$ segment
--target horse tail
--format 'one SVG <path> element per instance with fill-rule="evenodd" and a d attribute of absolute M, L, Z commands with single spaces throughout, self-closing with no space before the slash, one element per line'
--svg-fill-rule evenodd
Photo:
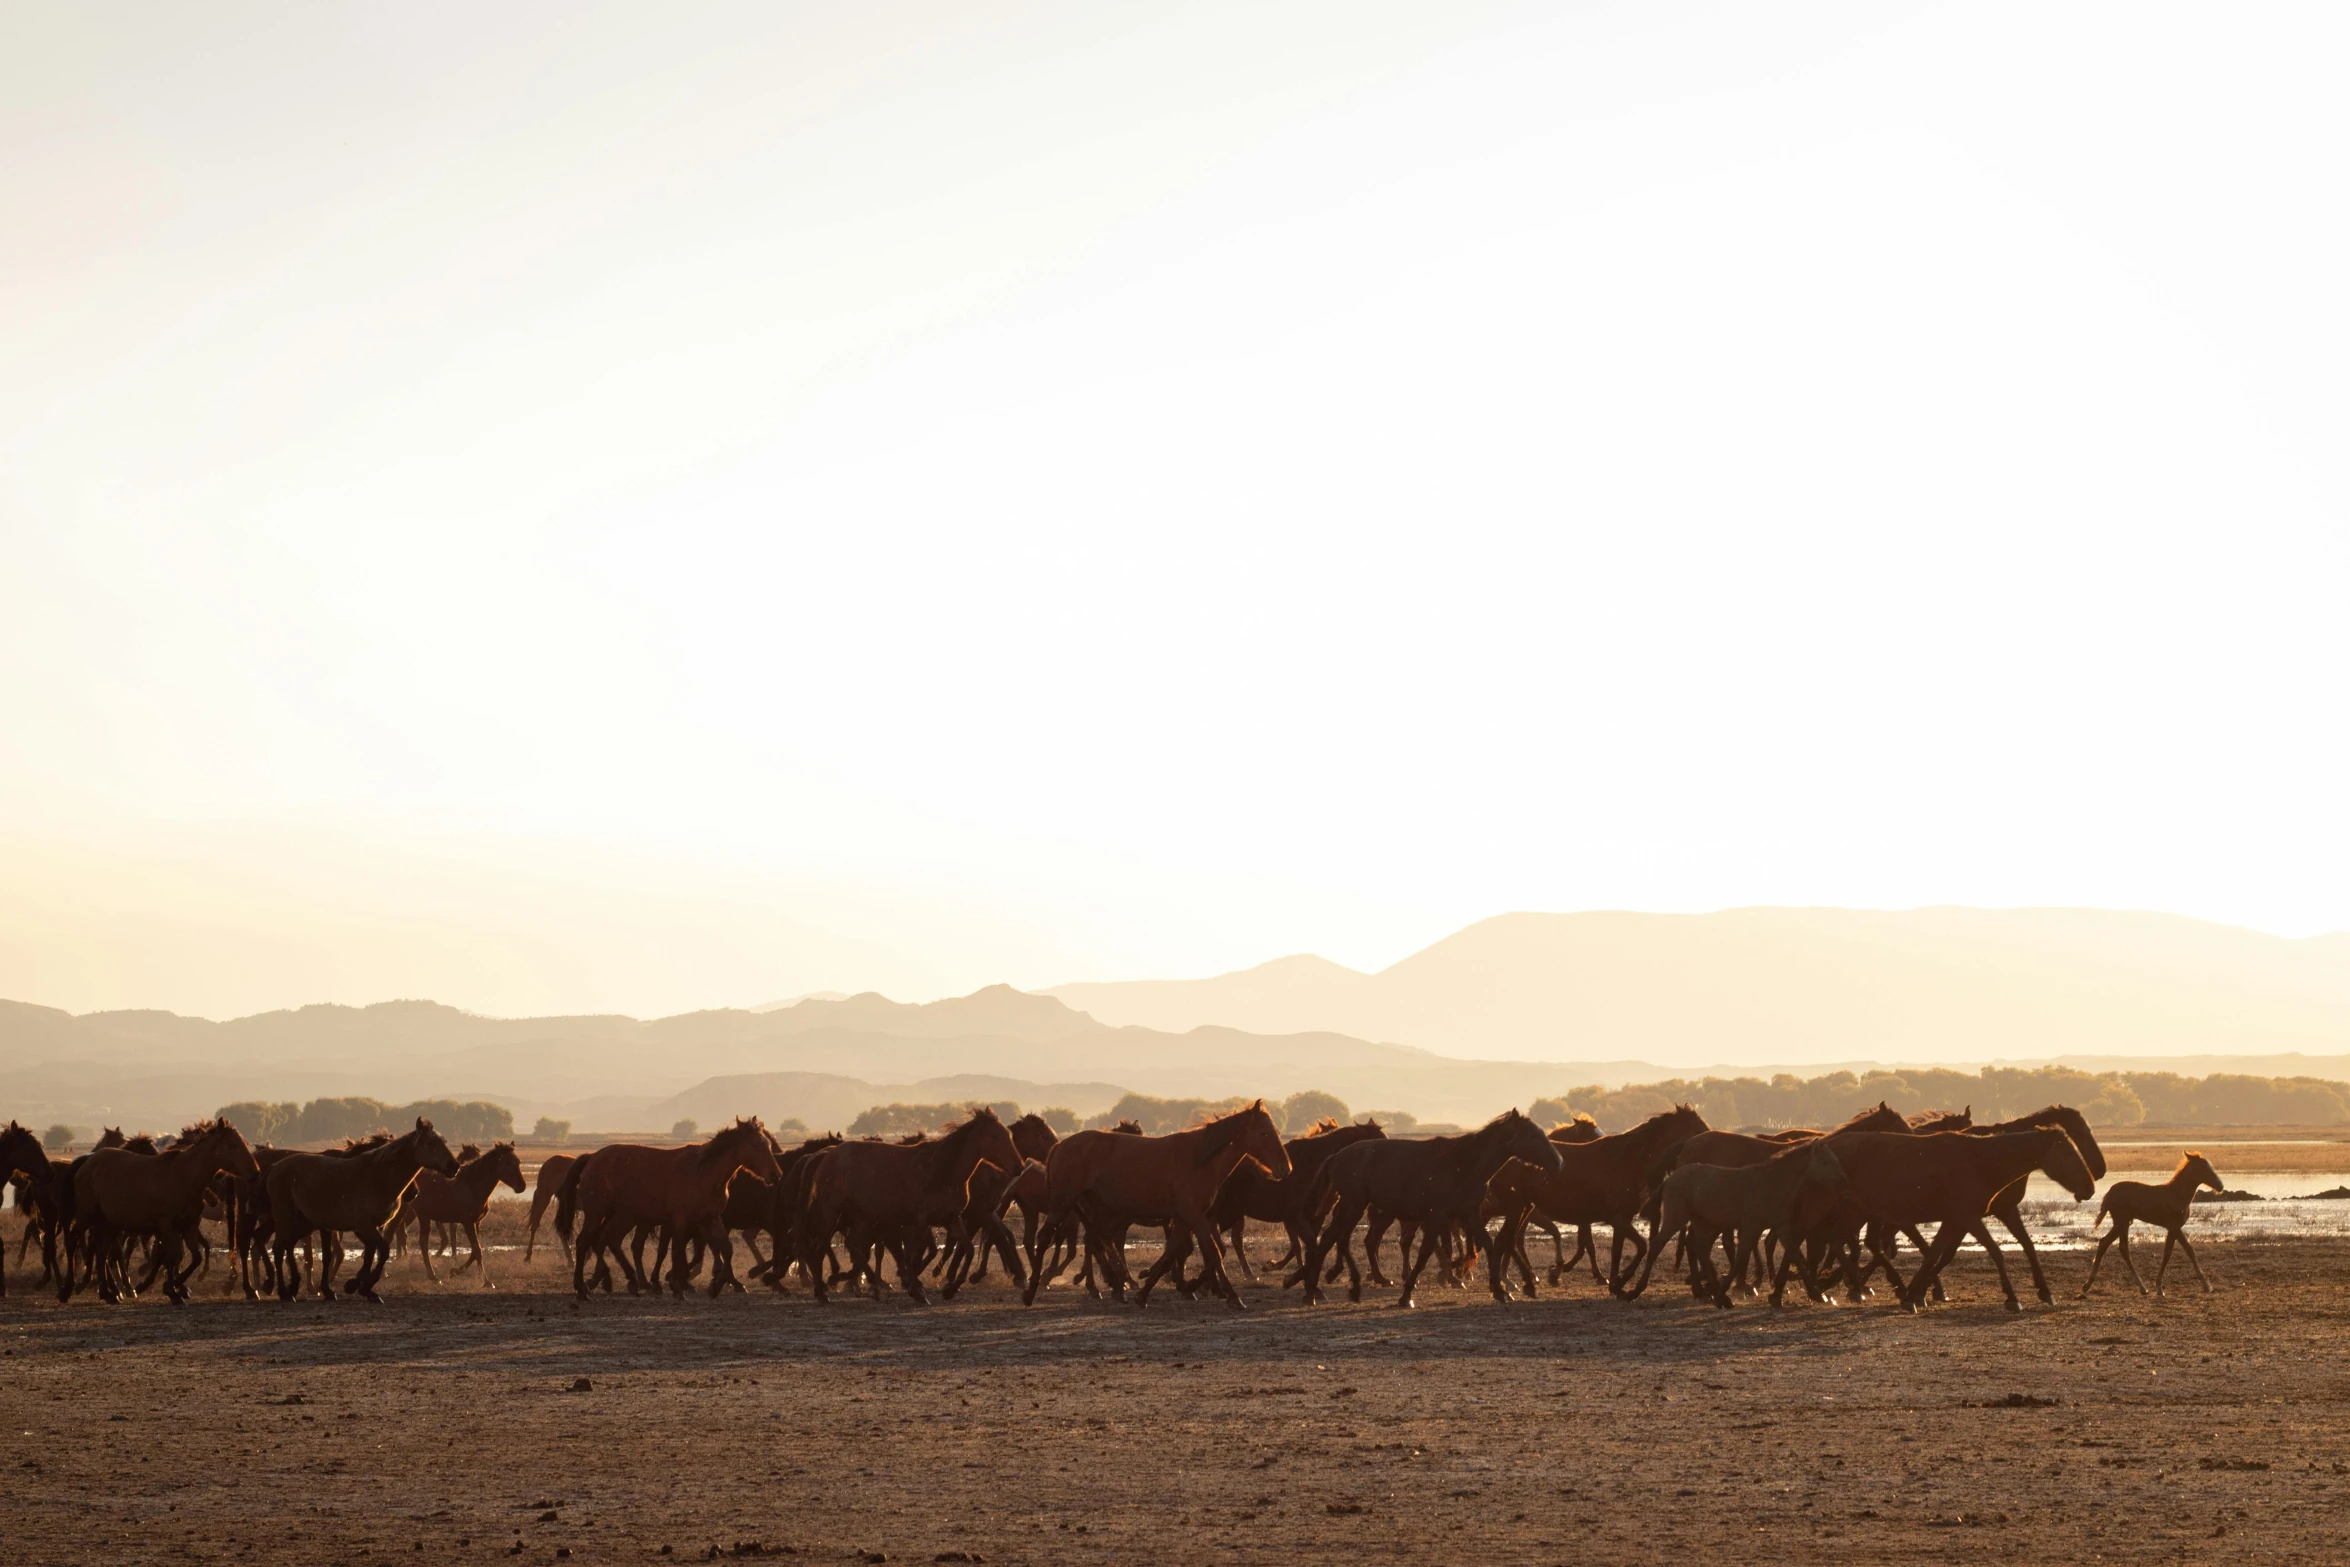
<path fill-rule="evenodd" d="M 2106 1221 L 2112 1201 L 2113 1191 L 2109 1188 L 2101 1201 L 2097 1215 L 2093 1220 L 2089 1233 L 2094 1235 Z"/>
<path fill-rule="evenodd" d="M 568 1248 L 572 1243 L 578 1200 L 578 1187 L 587 1162 L 586 1157 L 575 1160 L 566 1172 L 556 1198 L 554 1223 L 556 1232 Z"/>

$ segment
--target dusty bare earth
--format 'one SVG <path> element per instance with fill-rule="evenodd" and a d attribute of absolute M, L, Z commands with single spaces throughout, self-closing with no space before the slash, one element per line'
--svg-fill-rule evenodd
<path fill-rule="evenodd" d="M 1300 1309 L 1260 1286 L 1249 1314 L 1163 1296 L 1146 1312 L 1092 1305 L 1062 1289 L 1027 1311 L 995 1280 L 945 1306 L 761 1297 L 571 1301 L 554 1269 L 494 1257 L 503 1288 L 426 1285 L 413 1257 L 395 1264 L 387 1305 L 247 1304 L 204 1289 L 192 1308 L 31 1298 L 20 1273 L 0 1313 L 0 1429 L 8 1432 L 0 1553 L 9 1562 L 571 1561 L 588 1564 L 779 1553 L 812 1560 L 1048 1562 L 1165 1560 L 1844 1561 L 2341 1561 L 2350 1558 L 2350 1241 L 2211 1242 L 2202 1249 L 2220 1292 L 2144 1301 L 2122 1280 L 2090 1302 L 2007 1314 L 1979 1257 L 1958 1265 L 1954 1304 L 1913 1319 L 1883 1306 L 1708 1309 L 1663 1287 L 1627 1307 L 1582 1281 L 1511 1306 L 1439 1287 L 1412 1313 L 1373 1303 Z M 2077 1289 L 2085 1258 L 2054 1257 L 2060 1295 Z"/>

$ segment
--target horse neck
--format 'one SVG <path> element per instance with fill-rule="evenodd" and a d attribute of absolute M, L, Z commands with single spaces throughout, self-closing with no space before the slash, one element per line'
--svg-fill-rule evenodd
<path fill-rule="evenodd" d="M 2001 1186 L 2041 1168 L 2048 1160 L 2049 1137 L 2064 1135 L 2044 1128 L 2029 1128 L 2010 1133 L 1996 1134 L 1987 1138 L 1969 1138 L 1965 1144 L 1975 1152 L 1977 1162 L 1999 1177 Z"/>
<path fill-rule="evenodd" d="M 214 1173 L 232 1168 L 227 1161 L 228 1150 L 225 1140 L 207 1137 L 159 1154 L 133 1156 L 168 1162 L 168 1180 L 182 1195 L 192 1197 L 200 1193 L 209 1183 Z"/>
<path fill-rule="evenodd" d="M 464 1166 L 449 1180 L 468 1196 L 474 1198 L 484 1198 L 500 1184 L 500 1178 L 490 1156 L 485 1155 Z"/>
<path fill-rule="evenodd" d="M 966 1185 L 984 1158 L 976 1129 L 982 1124 L 971 1119 L 943 1138 L 914 1149 L 914 1162 L 925 1184 L 947 1185 L 959 1182 Z"/>
<path fill-rule="evenodd" d="M 2192 1191 L 2202 1184 L 2202 1178 L 2190 1164 L 2183 1163 L 2164 1184 L 2173 1191 Z"/>
<path fill-rule="evenodd" d="M 1512 1156 L 1508 1151 L 1509 1131 L 1507 1123 L 1497 1123 L 1472 1134 L 1460 1160 L 1461 1167 L 1480 1183 L 1488 1182 Z"/>
<path fill-rule="evenodd" d="M 749 1153 L 735 1151 L 731 1145 L 721 1147 L 721 1138 L 715 1137 L 701 1146 L 694 1161 L 697 1176 L 722 1189 L 730 1183 L 737 1172 L 749 1167 L 751 1160 Z"/>

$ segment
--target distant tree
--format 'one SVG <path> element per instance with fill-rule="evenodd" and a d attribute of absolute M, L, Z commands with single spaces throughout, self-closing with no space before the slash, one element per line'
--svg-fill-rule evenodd
<path fill-rule="evenodd" d="M 230 1104 L 217 1110 L 215 1118 L 229 1120 L 250 1142 L 259 1143 L 280 1141 L 300 1115 L 301 1105 L 289 1102 L 244 1101 Z"/>
<path fill-rule="evenodd" d="M 73 1128 L 59 1122 L 47 1128 L 42 1137 L 43 1146 L 53 1153 L 61 1153 L 70 1148 L 74 1140 Z"/>
<path fill-rule="evenodd" d="M 1083 1123 L 1073 1110 L 1063 1107 L 1048 1107 L 1038 1112 L 1041 1119 L 1059 1136 L 1066 1136 L 1083 1128 Z"/>
<path fill-rule="evenodd" d="M 1286 1134 L 1294 1136 L 1306 1134 L 1320 1121 L 1326 1118 L 1345 1124 L 1351 1119 L 1347 1105 L 1335 1096 L 1321 1091 L 1308 1090 L 1293 1094 L 1281 1102 L 1277 1116 Z"/>
<path fill-rule="evenodd" d="M 568 1120 L 540 1116 L 536 1121 L 531 1132 L 531 1140 L 538 1143 L 560 1145 L 568 1141 L 573 1124 Z"/>
<path fill-rule="evenodd" d="M 1545 1098 L 1534 1101 L 1525 1112 L 1529 1119 L 1546 1128 L 1553 1127 L 1571 1120 L 1574 1112 L 1563 1098 Z"/>
<path fill-rule="evenodd" d="M 670 1130 L 671 1137 L 678 1141 L 690 1141 L 698 1130 L 698 1123 L 690 1118 L 682 1118 L 675 1122 Z"/>

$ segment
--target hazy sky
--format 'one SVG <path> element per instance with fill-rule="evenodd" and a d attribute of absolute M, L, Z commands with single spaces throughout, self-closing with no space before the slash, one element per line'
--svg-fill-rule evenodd
<path fill-rule="evenodd" d="M 0 996 L 210 1012 L 421 994 L 488 1011 L 670 1010 L 869 985 L 916 998 L 988 983 L 1207 973 L 1302 949 L 1375 968 L 1474 918 L 1513 908 L 2072 903 L 2168 909 L 2294 934 L 2350 927 L 2350 288 L 2350 12 L 2338 5 L 1073 4 L 42 6 L 0 10 Z"/>

